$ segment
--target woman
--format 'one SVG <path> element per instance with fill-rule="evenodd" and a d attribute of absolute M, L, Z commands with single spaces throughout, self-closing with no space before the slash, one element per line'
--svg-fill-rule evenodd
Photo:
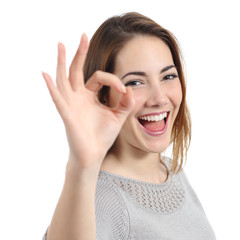
<path fill-rule="evenodd" d="M 204 239 L 208 240 L 215 239 L 214 234 L 198 199 L 188 182 L 182 170 L 183 161 L 189 146 L 191 135 L 191 128 L 190 117 L 186 102 L 186 89 L 179 49 L 175 39 L 171 33 L 150 19 L 137 13 L 129 13 L 106 20 L 94 34 L 88 50 L 87 36 L 83 33 L 78 50 L 71 65 L 68 78 L 66 72 L 65 49 L 61 42 L 58 47 L 58 57 L 56 87 L 48 74 L 43 73 L 48 89 L 65 125 L 69 146 L 69 157 L 66 169 L 66 176 L 64 186 L 51 223 L 45 236 L 47 240 L 88 239 L 185 239 Z M 163 152 L 172 143 L 172 160 L 164 157 Z"/>

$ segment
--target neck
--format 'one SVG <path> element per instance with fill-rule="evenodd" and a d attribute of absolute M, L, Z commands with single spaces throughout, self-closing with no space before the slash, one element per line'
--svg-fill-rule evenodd
<path fill-rule="evenodd" d="M 161 183 L 165 181 L 167 177 L 167 170 L 164 165 L 160 161 L 160 153 L 154 153 L 146 152 L 133 146 L 129 145 L 121 146 L 121 144 L 116 141 L 112 148 L 111 148 L 103 162 L 102 169 L 119 175 L 128 177 L 136 179 L 142 181 L 154 183 Z"/>

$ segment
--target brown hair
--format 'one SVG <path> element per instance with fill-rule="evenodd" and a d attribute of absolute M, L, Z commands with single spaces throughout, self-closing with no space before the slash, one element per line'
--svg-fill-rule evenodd
<path fill-rule="evenodd" d="M 182 169 L 184 158 L 186 158 L 191 138 L 191 121 L 189 112 L 186 101 L 186 85 L 183 70 L 181 53 L 175 37 L 171 33 L 149 18 L 133 11 L 120 16 L 115 16 L 106 20 L 98 29 L 93 36 L 90 42 L 89 48 L 84 67 L 84 78 L 86 82 L 89 79 L 95 71 L 99 70 L 112 73 L 114 72 L 116 55 L 128 41 L 137 36 L 144 35 L 156 36 L 165 42 L 169 48 L 171 52 L 175 66 L 176 66 L 181 84 L 182 90 L 182 100 L 179 111 L 174 123 L 171 135 L 172 153 L 172 173 L 177 173 Z M 99 100 L 103 103 L 108 97 L 109 88 L 104 86 L 99 93 Z"/>

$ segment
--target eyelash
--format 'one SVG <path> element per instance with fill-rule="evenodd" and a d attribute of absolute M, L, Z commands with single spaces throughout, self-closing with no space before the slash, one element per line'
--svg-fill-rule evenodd
<path fill-rule="evenodd" d="M 175 74 L 170 74 L 166 75 L 163 79 L 166 80 L 172 80 L 177 77 L 179 77 Z"/>
<path fill-rule="evenodd" d="M 138 86 L 140 85 L 135 83 L 139 83 L 141 84 L 143 83 L 139 80 L 132 80 L 134 81 L 130 81 L 125 84 L 125 86 Z M 177 77 L 179 77 L 175 74 L 170 74 L 166 75 L 163 79 L 164 80 L 172 80 Z"/>
<path fill-rule="evenodd" d="M 125 84 L 125 86 L 139 86 L 137 85 L 132 83 L 143 83 L 141 81 L 137 80 L 132 80 L 134 81 L 130 81 Z"/>

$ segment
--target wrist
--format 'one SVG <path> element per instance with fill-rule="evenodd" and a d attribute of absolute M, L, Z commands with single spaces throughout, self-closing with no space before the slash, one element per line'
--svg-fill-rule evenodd
<path fill-rule="evenodd" d="M 87 184 L 92 184 L 90 183 L 96 184 L 98 176 L 100 169 L 100 167 L 98 166 L 83 167 L 81 166 L 75 161 L 69 159 L 69 160 L 66 167 L 66 171 L 65 176 L 66 174 L 66 179 L 70 179 L 76 182 Z"/>

